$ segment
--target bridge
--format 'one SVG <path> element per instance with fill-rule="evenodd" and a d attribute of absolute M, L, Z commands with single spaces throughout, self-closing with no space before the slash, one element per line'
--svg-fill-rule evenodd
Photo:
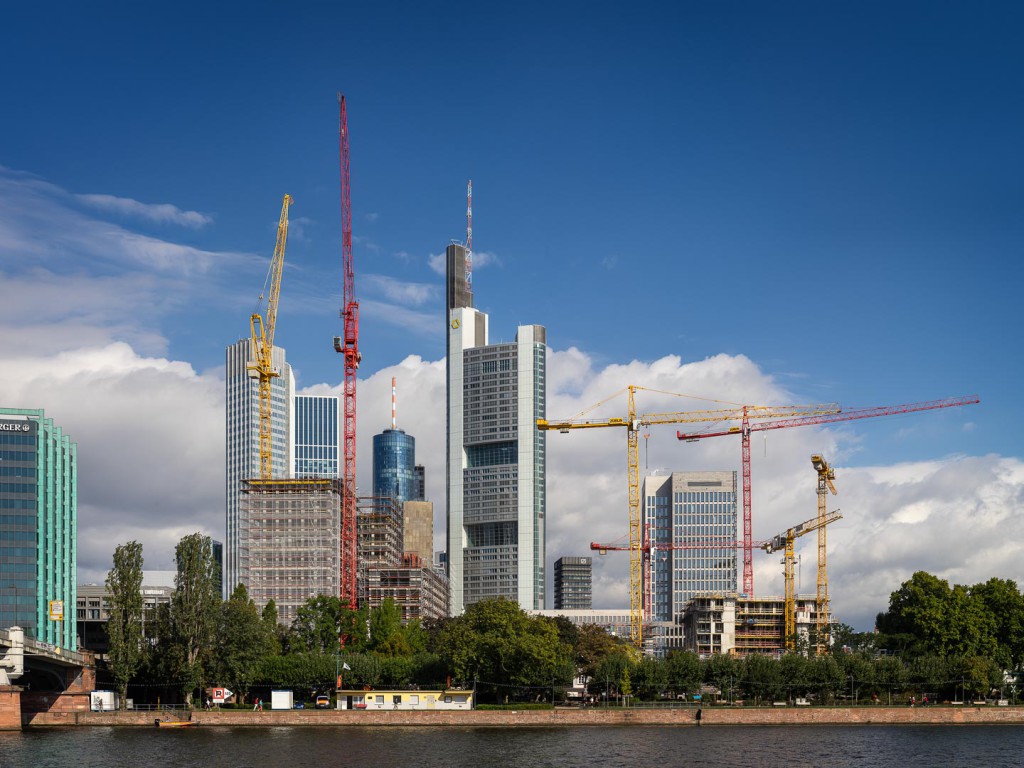
<path fill-rule="evenodd" d="M 71 651 L 25 637 L 24 632 L 19 626 L 0 630 L 0 729 L 20 729 L 23 724 L 29 724 L 38 713 L 71 713 L 89 710 L 89 694 L 95 688 L 96 676 L 95 655 L 88 651 Z"/>

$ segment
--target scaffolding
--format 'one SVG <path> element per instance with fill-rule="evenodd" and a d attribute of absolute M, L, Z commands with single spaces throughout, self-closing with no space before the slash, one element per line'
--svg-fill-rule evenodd
<path fill-rule="evenodd" d="M 302 479 L 243 479 L 240 500 L 240 560 L 241 580 L 248 588 L 250 597 L 261 610 L 272 599 L 277 606 L 279 623 L 287 625 L 293 621 L 300 606 L 311 596 L 340 594 L 342 565 L 340 545 L 343 484 L 339 479 L 306 478 Z"/>

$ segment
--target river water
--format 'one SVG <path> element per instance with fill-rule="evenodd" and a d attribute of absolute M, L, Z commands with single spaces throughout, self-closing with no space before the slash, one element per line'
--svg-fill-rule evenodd
<path fill-rule="evenodd" d="M 496 768 L 500 766 L 528 766 L 532 768 L 591 768 L 595 766 L 755 768 L 907 768 L 943 766 L 1017 767 L 1024 763 L 1024 726 L 918 726 L 606 727 L 523 728 L 305 727 L 246 728 L 205 726 L 191 729 L 121 728 L 84 727 L 0 733 L 0 768 L 149 768 L 201 766 L 205 768 L 259 768 L 282 766 L 298 768 L 424 766 L 443 768 Z"/>

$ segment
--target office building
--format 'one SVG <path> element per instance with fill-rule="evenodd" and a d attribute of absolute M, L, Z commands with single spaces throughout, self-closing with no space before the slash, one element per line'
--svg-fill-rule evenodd
<path fill-rule="evenodd" d="M 546 375 L 546 329 L 538 325 L 520 325 L 513 342 L 490 344 L 488 340 L 488 316 L 472 307 L 472 286 L 466 271 L 466 248 L 456 243 L 447 247 L 447 545 L 451 611 L 454 615 L 482 599 L 503 597 L 516 601 L 523 609 L 542 609 L 545 605 L 545 532 L 546 482 L 545 434 L 536 429 L 536 419 L 545 417 Z"/>
<path fill-rule="evenodd" d="M 249 596 L 261 610 L 272 599 L 276 602 L 279 623 L 289 626 L 297 614 L 297 609 L 311 596 L 340 594 L 341 554 L 339 545 L 342 497 L 342 480 L 328 478 L 266 480 L 246 479 L 241 480 L 239 542 L 239 581 L 247 586 Z"/>
<path fill-rule="evenodd" d="M 22 627 L 26 637 L 74 651 L 78 649 L 75 622 L 77 548 L 77 444 L 40 409 L 0 408 L 0 628 Z"/>
<path fill-rule="evenodd" d="M 111 604 L 109 591 L 105 585 L 86 584 L 77 586 L 77 602 L 76 609 L 77 631 L 81 647 L 102 654 L 109 653 L 109 638 L 107 630 Z M 143 602 L 143 611 L 141 619 L 143 637 L 150 646 L 155 645 L 158 640 L 157 631 L 159 627 L 157 615 L 161 605 L 170 605 L 175 589 L 171 586 L 148 586 L 143 584 L 141 591 Z"/>
<path fill-rule="evenodd" d="M 559 610 L 588 610 L 592 608 L 592 557 L 563 556 L 554 562 L 554 609 Z"/>
<path fill-rule="evenodd" d="M 391 428 L 373 436 L 373 496 L 393 498 L 399 505 L 406 501 L 413 500 L 415 495 L 415 438 L 396 428 Z"/>
<path fill-rule="evenodd" d="M 654 622 L 673 622 L 693 597 L 700 594 L 737 592 L 737 576 L 737 486 L 736 473 L 728 471 L 653 473 L 643 480 L 642 518 L 649 533 L 652 549 L 650 568 L 652 606 L 648 614 Z M 707 543 L 723 542 L 722 546 L 693 546 Z"/>
<path fill-rule="evenodd" d="M 226 599 L 241 580 L 240 557 L 242 543 L 239 537 L 242 526 L 239 503 L 244 479 L 255 478 L 260 476 L 258 381 L 248 375 L 247 364 L 251 357 L 250 340 L 244 339 L 226 347 L 226 539 L 224 543 L 223 595 Z M 291 444 L 291 415 L 294 386 L 294 378 L 283 348 L 273 347 L 272 363 L 281 375 L 271 380 L 272 462 L 274 479 L 290 477 L 293 452 Z"/>
<path fill-rule="evenodd" d="M 421 501 L 426 499 L 425 490 L 425 467 L 421 464 L 414 465 L 414 474 L 413 493 L 412 500 Z"/>
<path fill-rule="evenodd" d="M 403 537 L 404 541 L 403 550 L 405 554 L 415 554 L 430 568 L 434 563 L 433 545 L 433 503 L 426 501 L 407 501 L 402 505 L 403 523 Z"/>
<path fill-rule="evenodd" d="M 340 478 L 339 450 L 341 434 L 340 401 L 337 396 L 319 396 L 297 395 L 293 398 L 292 422 L 292 477 L 299 478 L 319 477 L 326 478 Z"/>

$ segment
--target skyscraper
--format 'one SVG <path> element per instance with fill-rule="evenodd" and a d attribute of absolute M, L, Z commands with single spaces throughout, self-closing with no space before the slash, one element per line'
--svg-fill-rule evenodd
<path fill-rule="evenodd" d="M 239 500 L 242 480 L 259 477 L 259 428 L 258 381 L 249 376 L 246 366 L 250 356 L 250 340 L 244 339 L 226 347 L 226 539 L 224 545 L 223 595 L 228 597 L 240 580 L 241 529 Z M 274 347 L 271 360 L 281 375 L 271 380 L 271 399 L 273 471 L 274 478 L 288 478 L 291 473 L 290 463 L 293 455 L 291 444 L 291 418 L 294 378 L 283 348 Z"/>
<path fill-rule="evenodd" d="M 0 628 L 23 627 L 26 636 L 70 650 L 77 650 L 76 627 L 77 505 L 77 445 L 40 409 L 0 408 Z M 50 620 L 61 607 L 62 620 Z"/>
<path fill-rule="evenodd" d="M 736 542 L 737 536 L 737 477 L 735 471 L 703 471 L 648 475 L 643 482 L 643 519 L 650 532 L 651 542 L 657 554 L 651 560 L 652 621 L 672 623 L 694 596 L 709 593 L 735 593 L 737 589 L 737 549 L 733 547 L 682 549 L 671 549 L 664 545 L 692 544 L 710 541 Z"/>
<path fill-rule="evenodd" d="M 316 396 L 296 395 L 294 399 L 292 425 L 292 476 L 296 478 L 318 477 L 325 478 L 339 478 L 339 446 L 341 441 L 340 424 L 340 399 L 336 396 Z"/>
<path fill-rule="evenodd" d="M 399 505 L 415 498 L 415 438 L 399 428 L 386 429 L 373 437 L 373 496 L 393 498 Z"/>
<path fill-rule="evenodd" d="M 590 610 L 592 606 L 592 557 L 564 556 L 554 562 L 554 609 L 559 610 Z"/>
<path fill-rule="evenodd" d="M 546 373 L 546 329 L 538 325 L 519 325 L 514 343 L 488 344 L 488 316 L 472 307 L 472 286 L 466 268 L 466 248 L 454 243 L 446 249 L 447 277 L 447 538 L 451 612 L 458 615 L 467 606 L 486 598 L 504 597 L 517 601 L 523 609 L 544 609 L 546 481 L 545 435 L 536 429 L 536 419 L 545 417 Z"/>

